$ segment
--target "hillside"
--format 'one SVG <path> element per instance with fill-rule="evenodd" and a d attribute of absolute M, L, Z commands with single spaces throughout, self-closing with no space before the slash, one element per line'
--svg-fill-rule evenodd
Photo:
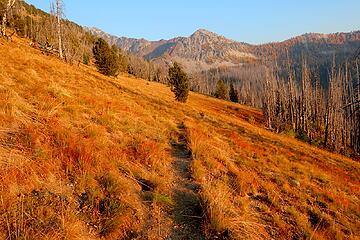
<path fill-rule="evenodd" d="M 170 89 L 163 85 L 123 75 L 116 78 L 104 77 L 88 66 L 71 66 L 28 46 L 30 41 L 15 38 L 13 42 L 0 41 L 0 190 L 0 239 L 183 239 L 187 237 L 194 239 L 358 239 L 360 235 L 359 203 L 360 169 L 359 163 L 348 158 L 321 150 L 288 136 L 275 134 L 265 129 L 262 114 L 256 109 L 192 93 L 187 104 L 175 102 Z"/>
<path fill-rule="evenodd" d="M 7 25 L 8 29 L 8 35 L 16 34 L 21 37 L 25 37 L 29 38 L 33 41 L 33 45 L 44 48 L 45 45 L 54 52 L 58 52 L 58 43 L 57 30 L 54 21 L 54 16 L 37 8 L 34 6 L 24 1 L 14 1 L 14 5 L 9 13 Z M 63 18 L 62 25 L 62 46 L 64 58 L 70 63 L 75 63 L 82 62 L 84 57 L 90 57 L 92 54 L 92 45 L 95 40 L 95 36 L 92 35 L 81 26 L 73 22 Z M 7 0 L 0 0 L 0 19 L 2 19 L 8 2 Z"/>

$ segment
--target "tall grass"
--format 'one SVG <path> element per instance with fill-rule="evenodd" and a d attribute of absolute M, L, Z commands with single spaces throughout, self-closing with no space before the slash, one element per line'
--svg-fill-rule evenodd
<path fill-rule="evenodd" d="M 329 153 L 286 136 L 274 134 L 264 129 L 262 115 L 258 110 L 192 93 L 187 104 L 175 103 L 171 91 L 162 85 L 124 76 L 115 79 L 102 76 L 89 66 L 69 66 L 50 56 L 41 55 L 37 50 L 29 48 L 27 40 L 15 38 L 11 44 L 0 39 L 0 170 L 0 239 L 132 239 L 166 239 L 171 233 L 174 224 L 172 214 L 172 187 L 175 179 L 172 165 L 171 142 L 176 136 L 178 123 L 184 122 L 188 131 L 188 142 L 193 158 L 191 169 L 192 176 L 200 186 L 199 194 L 205 215 L 203 225 L 208 238 L 253 239 L 357 239 L 359 235 L 359 164 L 345 157 Z"/>

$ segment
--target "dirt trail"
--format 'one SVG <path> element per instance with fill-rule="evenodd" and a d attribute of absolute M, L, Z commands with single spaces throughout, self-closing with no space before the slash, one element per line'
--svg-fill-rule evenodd
<path fill-rule="evenodd" d="M 191 154 L 188 149 L 187 146 L 186 130 L 184 124 L 179 124 L 178 127 L 180 134 L 177 142 L 172 144 L 172 153 L 174 160 L 174 164 L 173 166 L 176 174 L 175 181 L 173 188 L 173 192 L 174 208 L 172 212 L 175 224 L 173 228 L 172 233 L 168 240 L 201 240 L 205 239 L 203 232 L 202 225 L 203 212 L 198 194 L 199 185 L 195 183 L 191 176 L 190 167 L 192 159 Z"/>

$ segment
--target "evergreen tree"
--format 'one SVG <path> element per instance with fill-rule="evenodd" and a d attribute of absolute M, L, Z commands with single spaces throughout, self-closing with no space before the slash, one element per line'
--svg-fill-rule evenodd
<path fill-rule="evenodd" d="M 174 62 L 173 66 L 169 68 L 169 83 L 171 87 L 171 91 L 175 93 L 175 99 L 178 101 L 182 102 L 186 102 L 186 101 L 188 97 L 190 87 L 188 78 L 185 72 L 183 71 L 178 63 Z"/>
<path fill-rule="evenodd" d="M 227 98 L 227 88 L 223 80 L 219 80 L 217 83 L 215 95 L 216 98 L 222 99 L 226 100 Z"/>
<path fill-rule="evenodd" d="M 95 64 L 97 67 L 99 72 L 105 75 L 111 76 L 115 76 L 118 74 L 119 68 L 119 60 L 118 51 L 116 47 L 110 47 L 104 39 L 100 38 L 95 42 L 93 49 L 93 52 L 95 60 Z"/>
<path fill-rule="evenodd" d="M 239 102 L 238 95 L 237 89 L 236 91 L 232 83 L 230 85 L 229 96 L 231 101 L 237 103 Z"/>

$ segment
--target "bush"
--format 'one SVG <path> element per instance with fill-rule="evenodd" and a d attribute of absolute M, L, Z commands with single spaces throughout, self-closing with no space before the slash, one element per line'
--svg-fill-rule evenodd
<path fill-rule="evenodd" d="M 90 61 L 90 59 L 88 55 L 86 54 L 84 54 L 83 57 L 83 64 L 88 65 L 89 65 Z"/>
<path fill-rule="evenodd" d="M 169 68 L 169 83 L 171 87 L 171 91 L 175 93 L 175 99 L 178 101 L 183 102 L 185 103 L 188 97 L 190 87 L 188 78 L 185 72 L 183 71 L 178 63 L 174 62 L 173 66 Z"/>
<path fill-rule="evenodd" d="M 297 136 L 296 132 L 292 129 L 287 129 L 289 130 L 284 131 L 284 134 L 290 137 L 296 138 L 295 137 Z"/>
<path fill-rule="evenodd" d="M 119 67 L 119 58 L 117 50 L 115 47 L 110 48 L 108 44 L 104 39 L 100 38 L 95 42 L 93 49 L 93 52 L 95 60 L 95 65 L 96 65 L 99 72 L 105 75 L 110 76 L 116 76 L 118 75 Z"/>
<path fill-rule="evenodd" d="M 223 80 L 219 80 L 217 83 L 215 95 L 215 97 L 221 99 L 226 100 L 227 98 L 227 88 Z"/>

